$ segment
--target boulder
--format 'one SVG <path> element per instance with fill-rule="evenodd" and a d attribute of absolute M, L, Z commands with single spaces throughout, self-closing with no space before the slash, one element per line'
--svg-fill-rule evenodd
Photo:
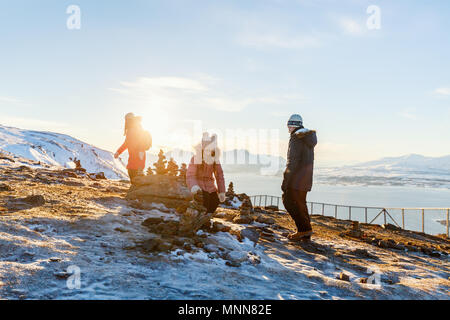
<path fill-rule="evenodd" d="M 254 220 L 252 216 L 248 215 L 243 215 L 239 214 L 238 216 L 234 217 L 233 222 L 239 224 L 249 224 L 253 222 Z"/>
<path fill-rule="evenodd" d="M 256 218 L 256 222 L 267 224 L 273 224 L 275 223 L 275 219 L 261 215 L 260 215 Z"/>
<path fill-rule="evenodd" d="M 402 229 L 392 224 L 383 224 L 382 227 L 383 229 L 391 231 L 401 231 Z"/>
<path fill-rule="evenodd" d="M 213 213 L 206 213 L 206 208 L 201 204 L 193 200 L 193 201 L 189 202 L 189 205 L 185 213 L 181 216 L 178 234 L 184 236 L 190 236 L 194 234 L 205 224 L 210 222 L 211 218 L 213 217 Z"/>
<path fill-rule="evenodd" d="M 242 239 L 246 238 L 255 243 L 255 246 L 259 240 L 260 236 L 260 232 L 257 230 L 253 228 L 246 228 L 240 231 L 241 239 Z"/>
<path fill-rule="evenodd" d="M 135 200 L 137 199 L 148 202 L 162 203 L 171 208 L 177 208 L 186 204 L 186 201 L 190 201 L 193 199 L 192 195 L 187 187 L 178 181 L 177 177 L 162 175 L 152 175 L 148 176 L 142 176 L 134 178 L 134 183 L 129 190 L 126 197 L 129 200 Z"/>
<path fill-rule="evenodd" d="M 343 272 L 341 272 L 337 278 L 339 280 L 343 281 L 350 282 L 350 277 L 346 274 Z"/>
<path fill-rule="evenodd" d="M 33 206 L 41 206 L 45 204 L 45 198 L 41 195 L 31 195 L 20 200 L 23 202 Z"/>
<path fill-rule="evenodd" d="M 141 223 L 141 225 L 148 227 L 152 227 L 161 223 L 165 220 L 164 219 L 163 217 L 152 217 L 148 218 Z"/>

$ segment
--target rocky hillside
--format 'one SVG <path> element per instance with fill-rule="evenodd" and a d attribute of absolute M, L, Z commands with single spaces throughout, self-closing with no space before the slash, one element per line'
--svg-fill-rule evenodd
<path fill-rule="evenodd" d="M 0 168 L 0 298 L 11 299 L 449 299 L 450 285 L 450 242 L 442 238 L 398 230 L 390 226 L 354 225 L 350 222 L 322 216 L 312 216 L 315 234 L 311 243 L 288 242 L 285 235 L 294 229 L 288 216 L 271 208 L 254 208 L 243 198 L 241 209 L 219 208 L 215 216 L 207 218 L 202 226 L 203 210 L 175 177 L 144 177 L 138 186 L 131 189 L 129 183 L 103 179 L 68 171 L 5 165 Z M 231 194 L 227 194 L 229 199 L 236 198 Z"/>
<path fill-rule="evenodd" d="M 105 176 L 111 179 L 119 179 L 126 178 L 127 174 L 124 166 L 121 161 L 114 159 L 112 153 L 98 148 L 69 136 L 56 133 L 25 130 L 0 125 L 0 155 L 7 156 L 12 159 L 21 164 L 27 161 L 29 165 L 38 166 L 71 168 L 75 167 L 74 160 L 80 160 L 82 166 L 89 172 L 104 172 Z"/>

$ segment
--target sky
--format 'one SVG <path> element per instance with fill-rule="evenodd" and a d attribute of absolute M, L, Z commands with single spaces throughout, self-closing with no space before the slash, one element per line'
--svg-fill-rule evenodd
<path fill-rule="evenodd" d="M 153 135 L 155 149 L 188 148 L 200 139 L 202 130 L 217 132 L 222 149 L 245 148 L 253 152 L 285 155 L 289 136 L 286 126 L 289 116 L 294 113 L 302 114 L 305 127 L 316 130 L 319 142 L 316 151 L 316 162 L 323 166 L 348 164 L 380 158 L 414 153 L 429 156 L 450 155 L 450 2 L 446 0 L 429 2 L 404 0 L 282 0 L 212 1 L 206 0 L 122 1 L 0 0 L 0 124 L 28 129 L 55 131 L 68 134 L 107 150 L 115 151 L 123 141 L 123 118 L 128 111 L 142 116 L 144 125 Z M 72 4 L 80 8 L 80 15 L 66 9 Z"/>

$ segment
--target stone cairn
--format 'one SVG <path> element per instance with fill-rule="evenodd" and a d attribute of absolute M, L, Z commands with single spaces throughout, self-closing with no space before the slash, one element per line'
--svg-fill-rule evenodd
<path fill-rule="evenodd" d="M 188 166 L 184 163 L 182 163 L 180 168 L 179 171 L 179 175 L 178 177 L 180 182 L 184 184 L 186 184 L 187 167 Z"/>
<path fill-rule="evenodd" d="M 176 163 L 172 157 L 167 164 L 167 174 L 171 176 L 177 176 L 179 171 L 179 168 L 177 164 Z"/>
<path fill-rule="evenodd" d="M 155 168 L 155 171 L 157 175 L 165 175 L 169 172 L 168 171 L 166 167 L 166 163 L 167 161 L 163 151 L 161 149 L 158 155 L 158 161 L 153 164 Z"/>
<path fill-rule="evenodd" d="M 161 203 L 174 212 L 178 213 L 180 217 L 179 221 L 162 221 L 156 224 L 151 219 L 143 224 L 153 233 L 168 236 L 192 236 L 204 225 L 212 219 L 212 215 L 206 214 L 206 209 L 203 205 L 203 199 L 201 199 L 201 194 L 193 197 L 186 185 L 185 179 L 187 168 L 186 164 L 182 164 L 180 170 L 176 163 L 172 158 L 167 162 L 163 151 L 161 149 L 158 155 L 158 161 L 154 163 L 155 169 L 148 168 L 146 176 L 137 177 L 134 184 L 129 190 L 127 196 L 127 200 L 132 201 L 136 207 L 151 207 L 153 203 Z"/>

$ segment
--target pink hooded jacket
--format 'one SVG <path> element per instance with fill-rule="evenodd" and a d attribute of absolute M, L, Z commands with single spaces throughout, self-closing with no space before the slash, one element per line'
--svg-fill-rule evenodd
<path fill-rule="evenodd" d="M 196 153 L 191 160 L 186 175 L 186 181 L 190 190 L 193 186 L 198 185 L 202 190 L 210 193 L 214 192 L 225 193 L 225 181 L 222 166 L 218 160 L 220 155 L 220 150 L 215 147 L 215 156 L 203 159 L 202 145 L 196 146 Z"/>

